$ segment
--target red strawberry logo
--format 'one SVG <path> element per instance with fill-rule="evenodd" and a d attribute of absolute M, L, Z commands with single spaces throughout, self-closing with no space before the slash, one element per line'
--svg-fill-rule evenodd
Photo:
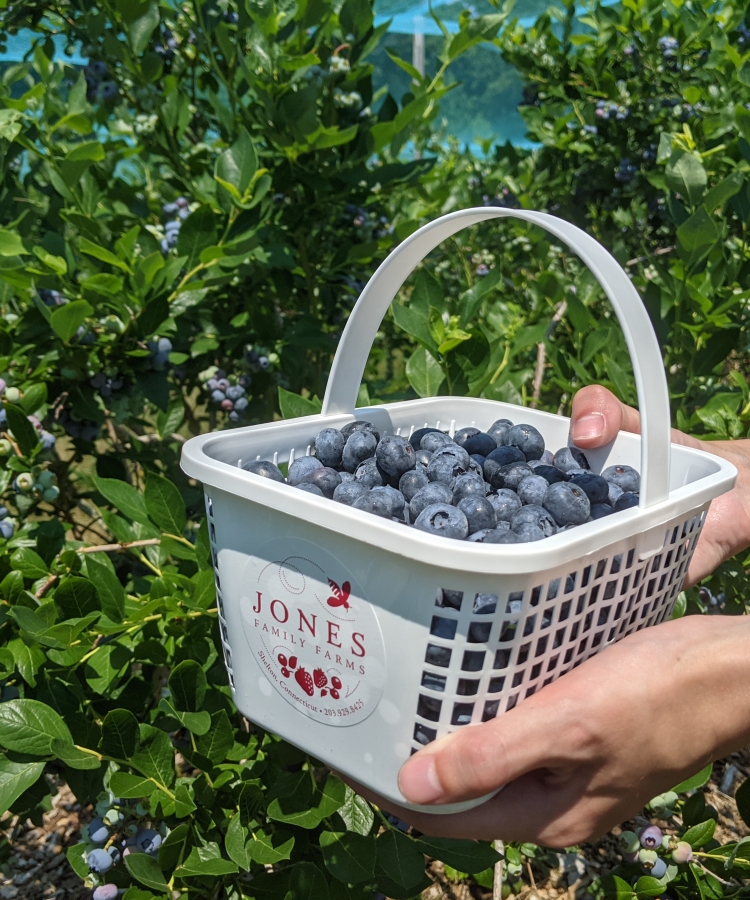
<path fill-rule="evenodd" d="M 315 688 L 312 676 L 303 668 L 299 668 L 295 673 L 295 679 L 304 692 L 311 697 L 315 694 Z"/>
<path fill-rule="evenodd" d="M 336 582 L 329 578 L 329 585 L 331 589 L 332 596 L 327 599 L 327 604 L 332 607 L 344 607 L 347 611 L 351 608 L 348 601 L 351 590 L 350 582 L 345 581 L 340 588 Z"/>
<path fill-rule="evenodd" d="M 320 689 L 325 688 L 328 683 L 328 679 L 322 669 L 318 668 L 314 670 L 313 675 L 315 686 Z"/>
<path fill-rule="evenodd" d="M 332 687 L 337 690 L 340 690 L 342 687 L 342 683 L 340 679 L 336 676 L 333 676 L 332 681 Z"/>

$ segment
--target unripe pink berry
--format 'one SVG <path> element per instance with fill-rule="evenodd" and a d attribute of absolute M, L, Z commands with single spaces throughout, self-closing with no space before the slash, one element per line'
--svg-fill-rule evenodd
<path fill-rule="evenodd" d="M 685 841 L 679 841 L 672 852 L 672 858 L 674 862 L 680 864 L 690 862 L 693 858 L 693 853 L 691 845 Z"/>

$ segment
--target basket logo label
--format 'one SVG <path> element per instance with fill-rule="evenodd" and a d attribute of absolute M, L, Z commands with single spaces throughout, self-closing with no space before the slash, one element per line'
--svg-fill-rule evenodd
<path fill-rule="evenodd" d="M 310 555 L 300 555 L 300 541 L 294 542 L 295 554 L 264 553 L 267 550 L 288 550 L 287 541 L 278 541 L 260 551 L 266 558 L 252 557 L 245 570 L 248 594 L 242 598 L 242 620 L 248 641 L 263 674 L 282 696 L 310 718 L 336 726 L 350 725 L 362 721 L 373 712 L 380 698 L 385 678 L 385 653 L 380 628 L 371 605 L 364 598 L 355 581 L 338 560 L 310 544 Z"/>

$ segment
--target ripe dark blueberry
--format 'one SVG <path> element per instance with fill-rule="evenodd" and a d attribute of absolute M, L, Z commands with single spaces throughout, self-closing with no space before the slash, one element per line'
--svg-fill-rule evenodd
<path fill-rule="evenodd" d="M 448 486 L 440 482 L 433 482 L 418 490 L 409 503 L 411 521 L 414 522 L 424 509 L 433 504 L 441 503 L 446 504 L 452 504 L 452 491 Z"/>
<path fill-rule="evenodd" d="M 537 526 L 531 523 L 526 523 L 521 525 L 516 529 L 512 529 L 510 533 L 514 534 L 523 542 L 533 542 L 544 539 L 546 536 L 542 530 Z"/>
<path fill-rule="evenodd" d="M 640 476 L 637 470 L 630 466 L 626 465 L 615 465 L 606 468 L 602 473 L 602 478 L 611 483 L 616 485 L 624 492 L 629 492 L 638 493 L 640 489 Z"/>
<path fill-rule="evenodd" d="M 86 860 L 90 870 L 97 874 L 102 874 L 107 872 L 113 865 L 113 860 L 107 851 L 103 849 L 95 849 L 88 854 Z"/>
<path fill-rule="evenodd" d="M 590 512 L 590 503 L 584 491 L 571 483 L 561 482 L 549 486 L 545 495 L 543 505 L 552 516 L 558 526 L 575 525 L 581 524 L 588 519 Z"/>
<path fill-rule="evenodd" d="M 319 487 L 308 482 L 304 482 L 293 485 L 297 489 L 317 496 L 324 497 L 323 493 Z"/>
<path fill-rule="evenodd" d="M 296 486 L 306 480 L 306 476 L 315 468 L 322 468 L 322 463 L 318 459 L 312 456 L 305 456 L 297 459 L 289 466 L 287 480 L 290 485 Z"/>
<path fill-rule="evenodd" d="M 444 503 L 433 503 L 427 507 L 420 513 L 415 522 L 416 527 L 430 533 L 461 540 L 465 539 L 469 533 L 469 526 L 465 514 L 459 509 Z"/>
<path fill-rule="evenodd" d="M 453 504 L 457 506 L 460 501 L 467 497 L 478 496 L 482 498 L 486 497 L 487 491 L 485 483 L 481 477 L 473 472 L 467 472 L 456 477 L 453 487 Z"/>
<path fill-rule="evenodd" d="M 450 485 L 457 476 L 466 472 L 470 465 L 470 457 L 463 448 L 451 443 L 441 448 L 434 453 L 427 467 L 427 475 L 430 481 L 441 481 Z"/>
<path fill-rule="evenodd" d="M 377 461 L 373 456 L 359 465 L 354 474 L 355 481 L 364 485 L 369 489 L 382 486 L 387 482 L 377 464 Z"/>
<path fill-rule="evenodd" d="M 480 543 L 484 543 L 489 536 L 495 533 L 496 529 L 487 528 L 471 533 L 467 539 L 468 542 Z"/>
<path fill-rule="evenodd" d="M 523 503 L 541 506 L 544 496 L 549 485 L 545 478 L 539 475 L 530 475 L 522 480 L 517 487 L 517 494 Z"/>
<path fill-rule="evenodd" d="M 507 419 L 500 419 L 495 422 L 487 429 L 487 433 L 494 438 L 498 447 L 506 445 L 506 439 L 508 431 L 514 426 L 514 423 Z"/>
<path fill-rule="evenodd" d="M 639 495 L 631 492 L 623 492 L 617 500 L 614 508 L 616 512 L 622 511 L 639 505 Z"/>
<path fill-rule="evenodd" d="M 655 825 L 651 825 L 642 829 L 639 835 L 640 845 L 647 849 L 655 849 L 661 846 L 663 838 L 663 833 L 659 827 Z"/>
<path fill-rule="evenodd" d="M 443 433 L 435 428 L 425 427 L 415 430 L 412 434 L 409 439 L 410 442 L 416 451 L 420 449 L 420 442 L 425 435 L 429 433 Z"/>
<path fill-rule="evenodd" d="M 608 482 L 602 477 L 593 473 L 586 473 L 573 475 L 570 480 L 570 484 L 575 484 L 585 492 L 591 504 L 598 503 L 604 503 L 608 500 L 609 488 Z"/>
<path fill-rule="evenodd" d="M 566 473 L 553 466 L 532 466 L 534 474 L 543 477 L 550 484 L 570 480 L 570 476 Z"/>
<path fill-rule="evenodd" d="M 493 534 L 489 535 L 482 543 L 489 544 L 515 544 L 525 542 L 525 539 L 514 532 L 510 530 L 501 530 L 497 529 Z"/>
<path fill-rule="evenodd" d="M 524 454 L 517 447 L 507 447 L 503 446 L 498 448 L 487 455 L 483 467 L 483 472 L 485 480 L 491 483 L 492 475 L 502 467 L 510 464 L 514 462 L 525 462 Z"/>
<path fill-rule="evenodd" d="M 522 506 L 522 502 L 515 492 L 508 489 L 500 489 L 495 493 L 489 494 L 487 498 L 494 508 L 497 516 L 498 522 L 510 522 L 515 514 Z"/>
<path fill-rule="evenodd" d="M 515 462 L 501 467 L 494 472 L 489 482 L 493 490 L 498 490 L 504 488 L 516 490 L 521 482 L 534 473 L 526 463 Z"/>
<path fill-rule="evenodd" d="M 521 424 L 515 426 L 509 430 L 506 436 L 506 445 L 518 447 L 524 454 L 525 460 L 538 459 L 542 456 L 545 448 L 544 440 L 541 434 L 534 426 L 527 424 Z"/>
<path fill-rule="evenodd" d="M 494 450 L 498 448 L 495 438 L 485 433 L 479 432 L 464 441 L 463 445 L 465 450 L 471 455 L 478 454 L 485 457 Z"/>
<path fill-rule="evenodd" d="M 142 829 L 136 835 L 136 845 L 141 852 L 149 852 L 158 849 L 162 843 L 161 835 L 156 831 L 152 829 Z"/>
<path fill-rule="evenodd" d="M 557 451 L 554 456 L 554 466 L 564 472 L 569 472 L 570 470 L 579 468 L 589 470 L 590 466 L 586 457 L 577 447 L 564 447 Z"/>
<path fill-rule="evenodd" d="M 426 469 L 433 454 L 431 451 L 424 449 L 416 450 L 415 457 L 415 467 L 427 470 Z"/>
<path fill-rule="evenodd" d="M 438 450 L 447 445 L 453 445 L 454 443 L 448 435 L 442 432 L 435 431 L 431 431 L 423 436 L 420 442 L 420 449 L 428 450 L 433 454 Z"/>
<path fill-rule="evenodd" d="M 354 472 L 361 463 L 366 459 L 374 457 L 377 445 L 377 439 L 372 433 L 360 430 L 354 430 L 348 438 L 342 452 L 342 462 L 343 466 L 347 471 Z"/>
<path fill-rule="evenodd" d="M 240 399 L 244 395 L 245 391 L 243 387 L 239 385 L 231 385 L 226 391 L 226 395 L 229 400 L 235 401 Z"/>
<path fill-rule="evenodd" d="M 215 403 L 220 404 L 224 402 L 226 398 L 224 393 L 221 390 L 217 389 L 212 392 L 211 398 Z"/>
<path fill-rule="evenodd" d="M 242 468 L 248 472 L 268 478 L 284 484 L 286 480 L 278 467 L 268 460 L 254 460 L 254 461 L 243 464 Z"/>
<path fill-rule="evenodd" d="M 518 531 L 528 525 L 533 525 L 541 530 L 544 536 L 548 537 L 556 533 L 558 529 L 554 520 L 550 513 L 541 506 L 535 505 L 529 505 L 523 507 L 515 513 L 510 522 L 511 530 Z"/>
<path fill-rule="evenodd" d="M 106 101 L 114 100 L 118 95 L 118 86 L 113 82 L 106 82 L 101 85 L 100 91 L 102 99 Z"/>
<path fill-rule="evenodd" d="M 453 439 L 454 442 L 460 446 L 464 446 L 467 440 L 480 433 L 480 430 L 474 427 L 465 427 L 455 432 Z M 473 451 L 467 450 L 469 453 Z"/>
<path fill-rule="evenodd" d="M 472 453 L 474 454 L 470 454 L 470 460 L 476 463 L 483 478 L 483 468 L 486 457 L 480 454 Z"/>
<path fill-rule="evenodd" d="M 346 425 L 341 429 L 341 433 L 347 441 L 354 432 L 365 432 L 373 435 L 376 443 L 380 440 L 380 435 L 376 428 L 369 422 L 362 420 L 357 420 Z"/>
<path fill-rule="evenodd" d="M 402 437 L 397 435 L 387 435 L 381 439 L 377 446 L 376 457 L 379 467 L 387 474 L 393 478 L 399 479 L 406 472 L 416 467 L 415 451 L 412 445 Z"/>
<path fill-rule="evenodd" d="M 608 503 L 591 503 L 590 520 L 596 520 L 611 515 L 614 511 L 613 507 Z"/>
<path fill-rule="evenodd" d="M 390 519 L 393 514 L 393 503 L 391 499 L 388 495 L 383 493 L 375 494 L 370 491 L 363 496 L 356 499 L 352 505 L 353 508 L 374 514 L 384 518 Z"/>
<path fill-rule="evenodd" d="M 429 480 L 426 474 L 423 470 L 416 468 L 405 473 L 401 477 L 399 481 L 399 489 L 405 498 L 406 502 L 410 502 L 418 490 L 429 484 Z"/>
<path fill-rule="evenodd" d="M 323 465 L 335 468 L 341 465 L 343 451 L 346 440 L 342 434 L 338 429 L 330 428 L 325 428 L 316 437 L 314 443 L 314 448 L 315 456 L 321 461 Z"/>
<path fill-rule="evenodd" d="M 494 529 L 497 524 L 497 516 L 493 506 L 485 497 L 475 496 L 468 496 L 458 502 L 457 508 L 463 512 L 468 522 L 469 532 L 472 533 L 485 529 Z"/>
<path fill-rule="evenodd" d="M 369 492 L 369 488 L 363 484 L 353 481 L 343 482 L 336 487 L 333 494 L 333 500 L 347 505 L 352 506 L 357 499 L 365 495 Z"/>
<path fill-rule="evenodd" d="M 95 817 L 89 825 L 89 836 L 92 842 L 98 844 L 103 844 L 109 839 L 109 830 L 101 817 Z"/>
<path fill-rule="evenodd" d="M 246 397 L 241 397 L 235 401 L 234 406 L 235 411 L 240 414 L 246 410 L 249 404 L 249 402 Z"/>
<path fill-rule="evenodd" d="M 392 506 L 392 516 L 402 520 L 406 501 L 404 495 L 398 490 L 389 485 L 384 486 L 372 488 L 371 493 L 377 495 L 381 492 L 390 499 Z"/>
<path fill-rule="evenodd" d="M 618 499 L 624 492 L 619 486 L 609 481 L 608 498 L 607 502 L 614 508 Z"/>
<path fill-rule="evenodd" d="M 324 466 L 312 469 L 305 477 L 304 482 L 317 486 L 325 497 L 332 500 L 335 489 L 341 484 L 341 479 L 339 474 L 335 469 Z"/>

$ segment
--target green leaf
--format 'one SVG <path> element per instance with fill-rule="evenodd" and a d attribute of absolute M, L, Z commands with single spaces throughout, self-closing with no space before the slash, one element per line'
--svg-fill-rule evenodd
<path fill-rule="evenodd" d="M 44 703 L 31 699 L 16 699 L 0 704 L 0 745 L 5 749 L 35 756 L 48 756 L 51 752 L 52 739 L 59 738 L 68 743 L 72 743 L 72 737 L 61 716 Z"/>
<path fill-rule="evenodd" d="M 119 479 L 93 477 L 94 483 L 96 488 L 103 497 L 116 507 L 125 516 L 137 522 L 144 524 L 149 524 L 149 517 L 143 497 L 138 491 L 126 482 Z"/>
<path fill-rule="evenodd" d="M 721 182 L 708 191 L 704 198 L 703 205 L 710 212 L 722 207 L 732 197 L 739 193 L 743 186 L 744 182 L 744 177 L 743 173 L 739 171 L 735 171 Z"/>
<path fill-rule="evenodd" d="M 154 792 L 154 784 L 152 780 L 139 775 L 135 775 L 123 772 L 115 772 L 110 779 L 110 787 L 115 795 L 124 799 L 138 799 L 149 796 Z"/>
<path fill-rule="evenodd" d="M 128 870 L 135 879 L 146 887 L 165 893 L 169 888 L 161 868 L 157 860 L 145 853 L 132 853 L 125 857 L 125 863 Z"/>
<path fill-rule="evenodd" d="M 68 848 L 66 855 L 68 861 L 72 868 L 81 879 L 85 879 L 89 874 L 89 868 L 85 858 L 87 854 L 87 844 L 84 842 L 76 844 L 71 844 Z"/>
<path fill-rule="evenodd" d="M 192 876 L 218 876 L 237 873 L 239 868 L 236 862 L 224 859 L 220 854 L 218 846 L 214 843 L 210 843 L 205 847 L 194 847 L 188 857 L 181 866 L 176 869 L 174 875 L 179 878 L 184 878 Z"/>
<path fill-rule="evenodd" d="M 141 723 L 139 728 L 140 734 L 140 743 L 136 753 L 132 755 L 130 761 L 136 769 L 168 788 L 173 783 L 175 776 L 174 748 L 166 733 L 148 724 Z"/>
<path fill-rule="evenodd" d="M 171 693 L 171 701 L 175 709 L 188 712 L 195 712 L 202 707 L 207 688 L 207 679 L 203 669 L 195 660 L 182 660 L 172 671 L 169 677 L 169 686 Z"/>
<path fill-rule="evenodd" d="M 281 414 L 284 419 L 289 419 L 319 414 L 323 404 L 316 398 L 312 399 L 308 399 L 288 391 L 281 387 L 278 387 L 278 396 L 279 406 Z"/>
<path fill-rule="evenodd" d="M 425 854 L 448 864 L 459 871 L 475 874 L 492 866 L 502 858 L 492 846 L 486 843 L 468 840 L 445 838 L 434 838 L 425 836 L 416 841 L 418 848 Z"/>
<path fill-rule="evenodd" d="M 30 548 L 20 548 L 13 553 L 10 560 L 13 568 L 21 573 L 24 578 L 35 580 L 45 577 L 49 571 L 45 562 L 35 551 Z"/>
<path fill-rule="evenodd" d="M 713 770 L 713 764 L 710 763 L 695 775 L 687 779 L 671 789 L 675 793 L 683 793 L 694 790 L 703 786 L 709 781 Z"/>
<path fill-rule="evenodd" d="M 191 269 L 199 260 L 201 252 L 208 247 L 215 245 L 217 239 L 215 215 L 209 206 L 202 206 L 190 214 L 181 227 L 177 244 L 178 255 L 187 257 L 186 269 Z"/>
<path fill-rule="evenodd" d="M 698 253 L 706 248 L 710 248 L 719 239 L 720 233 L 715 223 L 706 210 L 704 206 L 700 206 L 697 211 L 678 227 L 677 236 L 681 246 L 689 253 Z"/>
<path fill-rule="evenodd" d="M 309 774 L 305 772 L 283 774 L 274 784 L 273 789 L 266 812 L 267 818 L 307 829 L 312 829 L 318 826 L 322 818 L 317 809 L 311 808 L 312 800 L 312 787 L 310 783 Z"/>
<path fill-rule="evenodd" d="M 132 661 L 132 655 L 129 649 L 121 644 L 113 643 L 97 647 L 95 651 L 87 660 L 85 665 L 84 674 L 89 687 L 98 694 L 105 696 L 109 693 L 118 678 Z"/>
<path fill-rule="evenodd" d="M 211 717 L 209 712 L 205 710 L 198 712 L 184 712 L 176 710 L 167 699 L 162 698 L 159 703 L 158 708 L 167 715 L 175 719 L 184 727 L 196 735 L 206 735 L 211 727 Z"/>
<path fill-rule="evenodd" d="M 80 240 L 79 247 L 82 252 L 122 270 L 122 271 L 130 273 L 130 269 L 127 264 L 116 255 L 110 251 L 98 245 L 83 236 Z M 60 307 L 61 310 L 66 307 Z M 65 306 L 70 306 L 70 303 Z"/>
<path fill-rule="evenodd" d="M 425 860 L 424 855 L 415 842 L 397 829 L 390 829 L 378 837 L 376 843 L 376 872 L 380 872 L 401 886 L 407 889 L 418 885 L 425 876 Z"/>
<path fill-rule="evenodd" d="M 184 784 L 179 784 L 175 790 L 175 814 L 179 817 L 187 817 L 192 815 L 197 809 L 196 805 L 193 798 L 193 794 L 191 786 Z"/>
<path fill-rule="evenodd" d="M 167 412 L 160 412 L 157 417 L 157 432 L 162 438 L 167 437 L 178 429 L 183 420 L 185 413 L 184 407 L 181 401 L 178 401 L 169 405 Z"/>
<path fill-rule="evenodd" d="M 141 55 L 148 45 L 151 35 L 158 26 L 160 20 L 158 3 L 152 2 L 144 14 L 134 21 L 128 28 L 128 33 L 133 50 L 136 55 Z"/>
<path fill-rule="evenodd" d="M 343 805 L 346 799 L 347 786 L 338 778 L 330 772 L 326 777 L 322 790 L 317 790 L 314 794 L 313 798 L 314 806 L 321 818 L 328 818 L 340 809 Z"/>
<path fill-rule="evenodd" d="M 211 716 L 211 727 L 207 734 L 197 737 L 196 742 L 197 752 L 209 759 L 214 764 L 222 763 L 226 758 L 227 754 L 234 744 L 234 734 L 231 723 L 225 710 L 221 709 Z"/>
<path fill-rule="evenodd" d="M 302 862 L 295 865 L 292 869 L 289 880 L 289 891 L 291 895 L 291 900 L 328 900 L 329 896 L 328 884 L 324 875 L 315 864 L 308 862 Z"/>
<path fill-rule="evenodd" d="M 48 392 L 46 383 L 39 383 L 33 385 L 26 389 L 20 403 L 23 412 L 29 415 L 37 412 L 47 400 Z"/>
<path fill-rule="evenodd" d="M 171 830 L 170 834 L 166 838 L 159 849 L 158 858 L 162 870 L 169 870 L 174 868 L 180 861 L 183 857 L 190 837 L 191 830 L 190 825 L 186 823 L 182 823 Z M 184 785 L 179 785 L 176 792 L 179 792 Z"/>
<path fill-rule="evenodd" d="M 176 536 L 181 536 L 186 524 L 186 517 L 185 504 L 179 491 L 174 483 L 163 477 L 148 471 L 146 478 L 146 483 L 144 495 L 145 506 L 151 520 L 162 530 Z"/>
<path fill-rule="evenodd" d="M 24 255 L 28 255 L 28 252 L 25 248 L 19 235 L 15 232 L 5 229 L 0 228 L 0 257 L 11 257 Z"/>
<path fill-rule="evenodd" d="M 63 342 L 68 343 L 76 334 L 78 330 L 83 324 L 86 318 L 94 313 L 93 307 L 86 300 L 75 300 L 53 310 L 50 316 L 50 326 L 57 335 Z"/>
<path fill-rule="evenodd" d="M 419 397 L 429 397 L 436 396 L 445 378 L 441 365 L 429 351 L 420 345 L 414 352 L 406 363 L 405 371 L 409 382 Z"/>
<path fill-rule="evenodd" d="M 692 205 L 696 206 L 704 195 L 707 184 L 707 177 L 705 169 L 697 156 L 692 153 L 683 151 L 675 151 L 667 164 L 665 172 L 665 180 L 669 188 L 678 193 Z"/>
<path fill-rule="evenodd" d="M 256 785 L 245 783 L 241 788 L 238 800 L 238 808 L 243 826 L 248 826 L 255 817 L 263 805 L 265 797 L 263 791 Z"/>
<path fill-rule="evenodd" d="M 56 590 L 54 596 L 55 603 L 59 606 L 65 618 L 83 617 L 100 609 L 99 597 L 95 586 L 90 580 L 76 576 L 68 576 L 59 586 Z"/>
<path fill-rule="evenodd" d="M 247 846 L 248 841 L 248 831 L 242 825 L 240 819 L 240 815 L 236 814 L 230 821 L 225 837 L 225 846 L 230 859 L 234 861 L 242 870 L 249 871 L 252 859 Z"/>
<path fill-rule="evenodd" d="M 373 878 L 376 854 L 374 837 L 363 836 L 350 831 L 344 832 L 323 831 L 319 839 L 325 865 L 334 877 L 346 884 L 356 884 Z"/>
<path fill-rule="evenodd" d="M 22 409 L 14 404 L 6 401 L 3 405 L 7 415 L 7 426 L 12 433 L 23 455 L 28 456 L 39 445 L 39 438 L 34 425 L 30 422 Z"/>
<path fill-rule="evenodd" d="M 122 621 L 125 610 L 125 591 L 117 576 L 113 564 L 105 552 L 86 554 L 86 571 L 88 576 L 96 586 L 103 613 L 111 620 L 118 623 Z"/>
<path fill-rule="evenodd" d="M 4 756 L 0 756 L 0 815 L 4 814 L 15 801 L 30 787 L 38 780 L 43 771 L 45 763 L 32 761 L 20 762 L 12 761 Z"/>
<path fill-rule="evenodd" d="M 635 893 L 640 897 L 657 897 L 663 894 L 665 885 L 661 880 L 651 876 L 643 876 L 639 878 L 634 887 Z"/>
<path fill-rule="evenodd" d="M 750 828 L 750 778 L 748 778 L 738 788 L 735 793 L 735 800 L 739 814 L 746 825 Z"/>
<path fill-rule="evenodd" d="M 33 247 L 33 254 L 45 265 L 58 275 L 63 275 L 67 273 L 67 264 L 64 258 L 52 254 L 39 245 Z"/>
<path fill-rule="evenodd" d="M 681 839 L 691 844 L 692 848 L 698 848 L 710 841 L 713 836 L 717 822 L 713 819 L 709 819 L 688 829 L 683 835 Z"/>
<path fill-rule="evenodd" d="M 106 755 L 119 760 L 129 760 L 136 752 L 139 742 L 139 724 L 134 714 L 129 710 L 118 708 L 109 711 L 102 722 L 102 732 L 100 746 L 101 751 Z"/>
<path fill-rule="evenodd" d="M 69 162 L 90 161 L 96 162 L 105 159 L 105 153 L 104 148 L 99 141 L 87 141 L 75 145 L 65 156 L 65 161 Z"/>
<path fill-rule="evenodd" d="M 79 770 L 92 770 L 101 768 L 102 762 L 97 756 L 79 749 L 71 743 L 58 738 L 52 740 L 51 747 L 53 754 L 71 768 Z"/>
<path fill-rule="evenodd" d="M 289 837 L 287 832 L 275 832 L 268 834 L 262 829 L 250 831 L 250 839 L 247 845 L 247 850 L 252 861 L 262 865 L 272 865 L 290 858 L 295 842 L 294 836 Z"/>
<path fill-rule="evenodd" d="M 233 145 L 217 158 L 215 170 L 215 178 L 223 184 L 229 184 L 235 188 L 240 198 L 245 194 L 257 169 L 257 157 L 249 134 L 245 128 L 240 128 L 239 137 Z"/>

